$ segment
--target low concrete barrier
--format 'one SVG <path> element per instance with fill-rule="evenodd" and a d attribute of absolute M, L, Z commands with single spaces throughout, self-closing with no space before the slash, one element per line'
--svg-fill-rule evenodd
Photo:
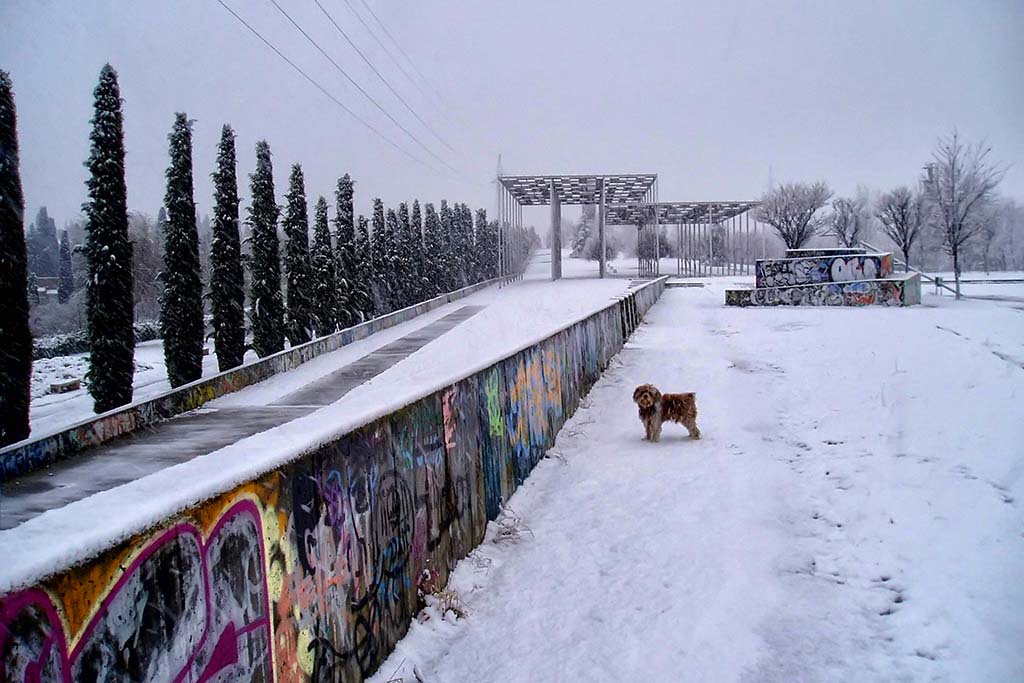
<path fill-rule="evenodd" d="M 252 473 L 232 486 L 211 485 L 207 494 L 141 529 L 124 522 L 111 504 L 145 488 L 143 479 L 64 510 L 48 513 L 0 536 L 7 548 L 35 545 L 38 552 L 54 545 L 51 556 L 25 552 L 0 567 L 0 682 L 104 680 L 358 682 L 378 669 L 421 606 L 418 591 L 442 588 L 452 567 L 483 539 L 486 526 L 554 443 L 556 434 L 664 289 L 666 278 L 659 278 L 631 291 L 608 306 L 490 365 L 467 370 L 468 374 L 368 422 L 340 427 L 335 435 Z M 242 456 L 280 442 L 268 432 L 231 455 Z M 203 465 L 194 461 L 165 472 L 164 477 L 192 477 Z M 101 524 L 87 527 L 83 512 L 98 512 Z M 227 467 L 247 468 L 246 457 L 228 460 Z M 137 512 L 125 505 L 126 519 Z"/>
<path fill-rule="evenodd" d="M 141 400 L 96 416 L 55 432 L 33 437 L 0 449 L 0 482 L 37 469 L 141 428 L 200 407 L 207 402 L 295 368 L 323 354 L 334 351 L 377 332 L 397 325 L 451 302 L 468 296 L 499 281 L 494 279 L 451 292 L 280 352 L 224 372 L 192 382 L 149 399 Z"/>

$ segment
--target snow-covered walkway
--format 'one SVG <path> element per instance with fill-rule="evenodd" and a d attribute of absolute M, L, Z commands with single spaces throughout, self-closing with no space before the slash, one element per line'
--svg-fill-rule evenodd
<path fill-rule="evenodd" d="M 669 289 L 560 435 L 555 448 L 511 500 L 502 535 L 492 523 L 485 543 L 457 567 L 450 584 L 468 615 L 460 620 L 429 607 L 373 680 L 426 681 L 880 681 L 903 680 L 1024 681 L 1024 419 L 1024 309 L 1010 305 L 925 296 L 925 306 L 908 309 L 735 309 L 722 307 L 724 281 L 704 289 Z M 653 382 L 668 390 L 697 390 L 703 441 L 691 441 L 682 427 L 668 426 L 661 444 L 646 443 L 630 397 L 635 384 Z"/>

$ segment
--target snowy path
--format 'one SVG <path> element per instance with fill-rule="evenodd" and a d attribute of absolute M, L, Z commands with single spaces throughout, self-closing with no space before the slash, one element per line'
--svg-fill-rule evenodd
<path fill-rule="evenodd" d="M 909 309 L 724 309 L 721 283 L 705 289 L 670 289 L 561 434 L 556 447 L 509 503 L 524 525 L 517 542 L 493 543 L 493 523 L 483 546 L 458 566 L 451 583 L 469 614 L 458 621 L 429 609 L 374 678 L 379 683 L 400 675 L 407 681 L 737 681 L 1024 680 L 1024 514 L 1024 425 L 1019 404 L 1024 395 L 1024 312 L 1019 307 L 925 297 L 926 306 Z M 662 444 L 646 444 L 629 395 L 635 385 L 650 381 L 675 390 L 697 390 L 704 440 L 692 442 L 681 427 L 668 427 Z"/>

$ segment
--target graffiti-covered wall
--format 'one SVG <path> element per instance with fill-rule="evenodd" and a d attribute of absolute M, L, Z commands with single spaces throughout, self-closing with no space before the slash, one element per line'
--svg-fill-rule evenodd
<path fill-rule="evenodd" d="M 550 337 L 372 423 L 342 435 L 289 464 L 203 502 L 87 562 L 0 597 L 0 680 L 4 683 L 95 681 L 280 682 L 359 681 L 376 669 L 404 633 L 418 608 L 417 585 L 428 568 L 442 586 L 453 565 L 483 539 L 485 528 L 554 442 L 555 435 L 662 290 L 665 279 L 658 279 Z"/>
<path fill-rule="evenodd" d="M 833 282 L 842 282 L 880 279 L 888 277 L 892 272 L 892 255 L 887 254 L 853 254 L 831 255 L 813 254 L 797 258 L 775 259 L 758 259 L 755 264 L 756 287 L 776 287 Z"/>
<path fill-rule="evenodd" d="M 778 306 L 782 305 L 841 306 L 864 306 L 868 305 L 905 306 L 920 304 L 921 300 L 920 276 L 913 272 L 909 275 L 891 276 L 887 279 L 880 279 L 845 282 L 831 282 L 809 285 L 726 290 L 726 304 L 732 306 Z"/>

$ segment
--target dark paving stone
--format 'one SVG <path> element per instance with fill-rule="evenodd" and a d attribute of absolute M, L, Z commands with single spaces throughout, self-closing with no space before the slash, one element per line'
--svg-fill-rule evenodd
<path fill-rule="evenodd" d="M 418 330 L 382 347 L 369 355 L 331 373 L 276 401 L 271 405 L 292 406 L 325 406 L 337 401 L 351 390 L 395 365 L 444 333 L 478 313 L 483 306 L 465 306 Z"/>

